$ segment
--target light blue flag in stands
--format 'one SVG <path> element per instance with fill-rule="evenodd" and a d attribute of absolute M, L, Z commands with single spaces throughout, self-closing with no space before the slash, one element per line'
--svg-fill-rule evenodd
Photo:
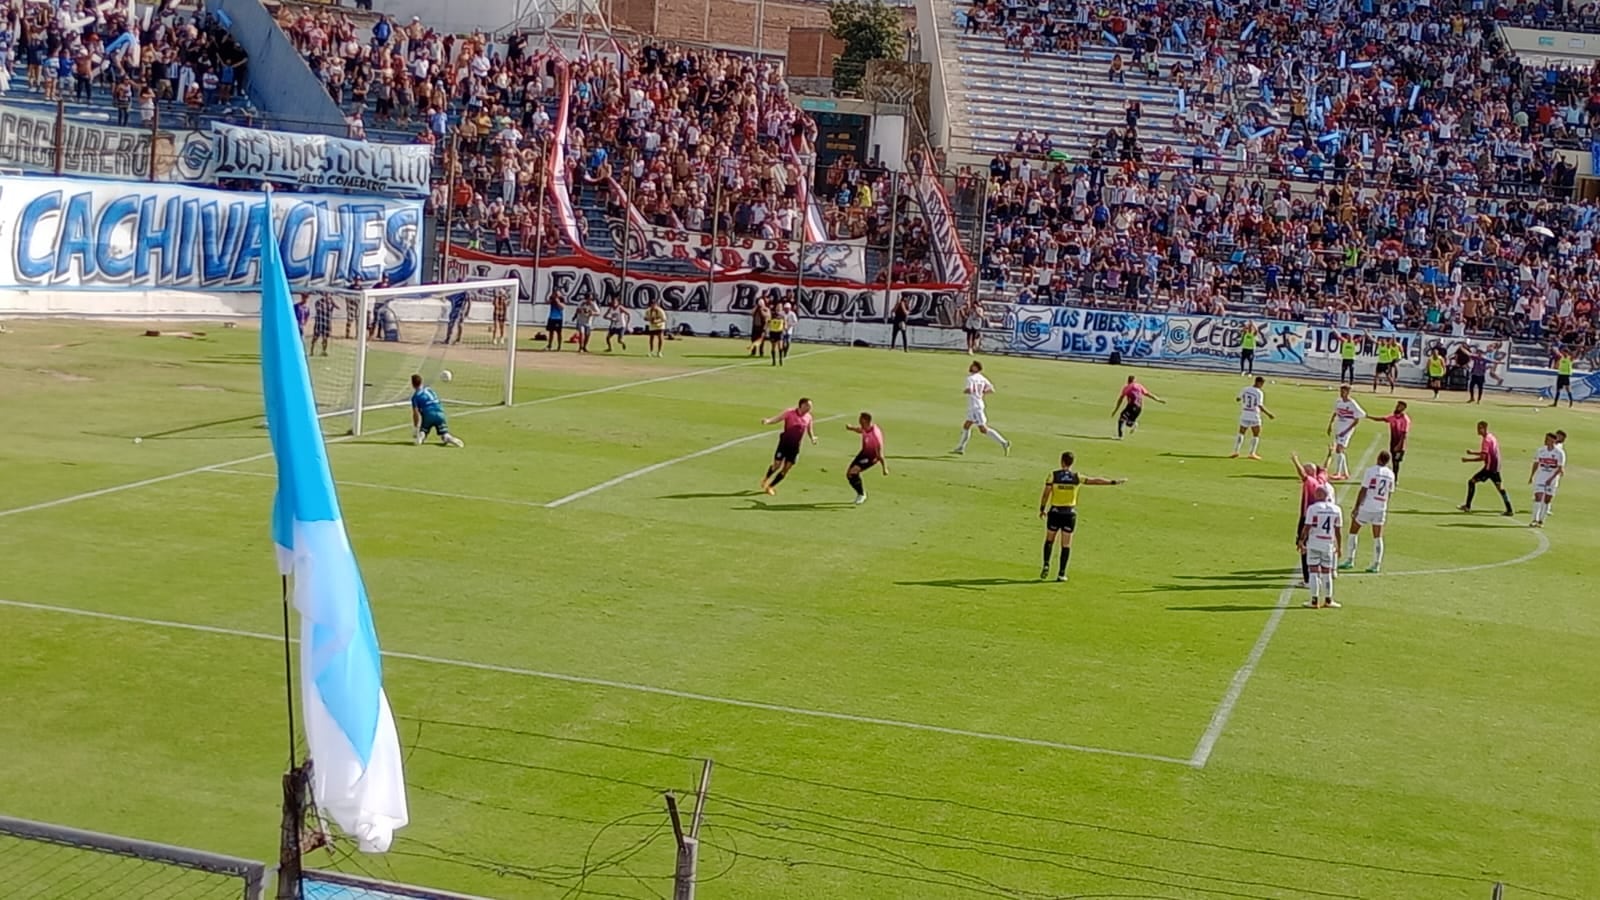
<path fill-rule="evenodd" d="M 261 359 L 266 416 L 279 479 L 271 523 L 281 573 L 292 577 L 294 602 L 301 619 L 301 668 L 303 720 L 313 766 L 311 787 L 316 803 L 367 852 L 383 852 L 389 848 L 394 831 L 408 822 L 401 754 L 395 725 L 382 684 L 381 657 L 366 592 L 342 519 L 313 398 L 310 377 L 295 318 L 269 202 L 262 203 L 261 214 L 266 217 L 261 254 Z"/>

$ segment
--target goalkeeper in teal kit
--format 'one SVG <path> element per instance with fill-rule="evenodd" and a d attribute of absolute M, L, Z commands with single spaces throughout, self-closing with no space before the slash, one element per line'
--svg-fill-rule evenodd
<path fill-rule="evenodd" d="M 445 446 L 464 447 L 464 441 L 450 434 L 442 404 L 433 390 L 423 385 L 422 377 L 418 374 L 412 374 L 411 381 L 413 392 L 411 398 L 412 414 L 415 444 L 419 445 L 423 443 L 430 431 L 436 432 Z"/>

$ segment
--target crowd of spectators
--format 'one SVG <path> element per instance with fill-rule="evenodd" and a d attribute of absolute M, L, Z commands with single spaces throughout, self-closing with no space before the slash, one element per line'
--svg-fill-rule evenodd
<path fill-rule="evenodd" d="M 1500 40 L 1495 23 L 1549 19 L 1553 11 L 1538 4 L 1332 0 L 1316 5 L 1248 5 L 1224 21 L 1211 6 L 994 2 L 975 4 L 967 28 L 998 31 L 1019 54 L 1074 52 L 1086 44 L 1116 46 L 1107 79 L 1126 78 L 1114 70 L 1149 71 L 1185 98 L 1172 120 L 1152 129 L 1140 101 L 1127 101 L 1124 126 L 1111 129 L 1078 158 L 1062 158 L 1047 135 L 1020 131 L 1012 154 L 1000 154 L 989 165 L 990 216 L 981 268 L 1005 296 L 1032 302 L 1082 302 L 1219 313 L 1242 307 L 1298 318 L 1365 317 L 1367 321 L 1559 340 L 1588 350 L 1595 344 L 1597 206 L 1572 199 L 1576 170 L 1558 151 L 1583 146 L 1600 120 L 1600 70 L 1524 65 Z"/>
<path fill-rule="evenodd" d="M 898 284 L 931 281 L 935 272 L 925 223 L 909 193 L 882 167 L 865 167 L 847 157 L 817 171 L 809 150 L 816 138 L 816 124 L 791 101 L 780 63 L 724 52 L 649 44 L 624 46 L 603 38 L 561 52 L 516 34 L 498 42 L 481 33 L 462 37 L 437 33 L 416 19 L 401 24 L 382 16 L 365 30 L 339 9 L 281 9 L 278 21 L 336 103 L 348 111 L 351 136 L 364 136 L 367 128 L 400 129 L 438 148 L 438 181 L 431 206 L 473 247 L 504 253 L 553 252 L 564 240 L 548 201 L 546 174 L 564 65 L 570 99 L 566 179 L 577 207 L 599 207 L 613 223 L 624 219 L 628 202 L 650 225 L 727 237 L 799 238 L 807 201 L 815 204 L 829 239 L 862 240 L 884 261 Z M 587 240 L 588 219 L 578 216 L 579 240 Z"/>
<path fill-rule="evenodd" d="M 246 74 L 246 54 L 208 13 L 182 13 L 165 4 L 130 22 L 122 4 L 100 4 L 89 0 L 62 4 L 0 0 L 0 96 L 26 91 L 43 100 L 85 104 L 110 102 L 118 125 L 155 126 L 162 109 L 182 110 L 184 124 L 195 128 L 202 113 L 229 106 L 242 87 Z"/>
<path fill-rule="evenodd" d="M 498 42 L 479 32 L 465 37 L 437 33 L 417 19 L 401 24 L 382 16 L 368 29 L 360 29 L 346 12 L 282 7 L 278 21 L 335 101 L 347 110 L 353 137 L 373 128 L 409 129 L 417 140 L 436 145 L 442 165 L 433 205 L 466 229 L 469 244 L 503 252 L 530 253 L 539 245 L 538 222 L 545 221 L 544 247 L 561 241 L 547 201 L 545 164 L 551 151 L 562 67 L 566 69 L 570 106 L 565 175 L 577 205 L 604 207 L 615 220 L 624 217 L 624 198 L 652 225 L 687 231 L 757 238 L 798 238 L 803 219 L 804 180 L 814 175 L 806 149 L 816 138 L 814 122 L 791 102 L 780 64 L 729 53 L 655 45 L 625 46 L 602 38 L 563 52 L 516 34 Z M 836 237 L 881 237 L 887 220 L 884 191 L 858 175 L 829 172 L 828 191 L 816 197 Z"/>

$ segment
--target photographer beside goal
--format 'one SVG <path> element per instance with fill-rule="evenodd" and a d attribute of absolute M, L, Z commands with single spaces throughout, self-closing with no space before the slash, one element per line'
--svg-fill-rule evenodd
<path fill-rule="evenodd" d="M 464 443 L 461 439 L 450 434 L 445 413 L 441 402 L 432 388 L 424 386 L 422 376 L 414 373 L 411 377 L 412 392 L 411 401 L 415 445 L 422 445 L 430 431 L 436 432 L 445 446 L 464 447 Z"/>

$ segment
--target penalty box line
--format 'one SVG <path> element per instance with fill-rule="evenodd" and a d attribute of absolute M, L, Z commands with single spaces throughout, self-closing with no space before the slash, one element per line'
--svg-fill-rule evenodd
<path fill-rule="evenodd" d="M 0 519 L 16 515 L 48 509 L 205 473 L 271 458 L 273 454 L 269 451 L 235 459 L 94 490 L 20 507 L 0 511 Z M 713 374 L 763 364 L 758 362 L 741 362 L 711 368 L 695 370 L 530 400 L 510 407 L 491 406 L 467 410 L 458 414 L 457 418 L 488 412 L 525 407 L 604 394 L 638 387 Z M 791 357 L 797 359 L 847 349 L 841 346 L 833 346 L 797 354 Z M 367 431 L 362 436 L 388 433 L 411 428 L 407 423 Z M 353 440 L 355 435 L 346 435 L 327 440 L 328 445 Z"/>
<path fill-rule="evenodd" d="M 972 740 L 1025 746 L 1053 750 L 1133 759 L 1190 767 L 1193 761 L 1173 757 L 1082 745 L 881 717 L 862 715 L 714 695 L 625 681 L 544 671 L 536 669 L 448 658 L 416 653 L 383 650 L 383 657 L 433 665 L 532 678 L 753 710 L 777 714 L 936 734 Z M 73 607 L 0 599 L 0 606 L 142 626 L 264 641 L 281 642 L 283 635 L 223 627 L 123 615 Z"/>
<path fill-rule="evenodd" d="M 674 465 L 719 452 L 735 446 L 773 435 L 770 429 L 737 438 L 675 458 L 655 463 L 624 474 L 544 504 L 545 508 L 554 509 L 632 480 Z M 846 414 L 842 413 L 815 420 L 814 424 L 821 424 L 844 418 Z"/>
<path fill-rule="evenodd" d="M 1248 683 L 1252 678 L 1294 597 L 1299 582 L 1292 577 L 1290 583 L 1283 588 L 1268 618 L 1244 662 L 1234 675 L 1224 695 L 1215 710 L 1188 763 L 1195 768 L 1204 768 L 1226 727 Z M 1375 455 L 1384 435 L 1380 432 L 1372 439 L 1353 471 L 1362 472 Z M 1342 486 L 1346 491 L 1358 483 L 1358 477 Z"/>

